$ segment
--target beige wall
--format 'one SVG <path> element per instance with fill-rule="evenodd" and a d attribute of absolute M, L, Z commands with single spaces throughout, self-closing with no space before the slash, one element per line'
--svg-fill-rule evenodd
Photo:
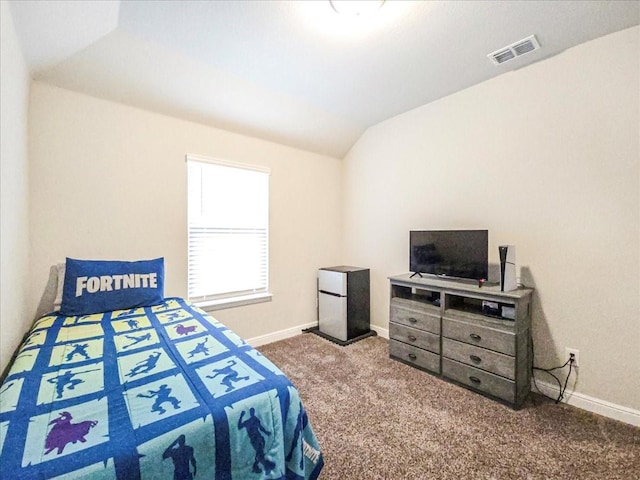
<path fill-rule="evenodd" d="M 215 316 L 246 339 L 316 321 L 315 282 L 317 268 L 340 259 L 341 164 L 339 160 L 94 98 L 36 82 L 32 85 L 30 119 L 31 195 L 31 270 L 30 304 L 34 309 L 45 286 L 50 265 L 69 257 L 131 260 L 164 256 L 166 263 L 165 295 L 186 296 L 187 275 L 186 174 L 185 154 L 190 153 L 270 167 L 271 171 L 270 236 L 270 285 L 273 296 L 272 302 L 215 312 Z"/>
<path fill-rule="evenodd" d="M 30 77 L 17 38 L 8 2 L 2 1 L 0 5 L 0 49 L 0 197 L 0 334 L 0 371 L 4 370 L 12 354 L 30 323 L 27 312 L 27 287 L 29 234 L 28 229 L 28 210 L 29 206 L 28 191 L 27 124 Z"/>
<path fill-rule="evenodd" d="M 349 153 L 344 162 L 344 257 L 347 262 L 372 268 L 372 323 L 388 328 L 388 276 L 408 271 L 408 230 L 483 228 L 489 229 L 490 262 L 497 262 L 497 245 L 515 244 L 522 282 L 536 288 L 533 328 L 537 366 L 556 366 L 564 356 L 565 347 L 578 348 L 581 363 L 576 392 L 634 409 L 640 409 L 640 258 L 640 174 L 639 27 L 635 27 L 582 45 L 547 60 L 501 76 L 371 127 Z"/>

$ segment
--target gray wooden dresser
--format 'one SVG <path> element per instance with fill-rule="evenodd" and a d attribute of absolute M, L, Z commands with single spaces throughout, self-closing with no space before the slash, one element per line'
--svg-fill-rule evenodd
<path fill-rule="evenodd" d="M 477 283 L 427 276 L 410 278 L 409 274 L 390 277 L 391 287 L 389 333 L 389 353 L 391 358 L 430 372 L 443 378 L 504 402 L 515 408 L 520 406 L 530 391 L 532 359 L 530 349 L 530 334 L 531 324 L 530 305 L 533 289 L 523 288 L 510 292 L 501 292 L 499 286 L 484 286 L 480 288 Z"/>

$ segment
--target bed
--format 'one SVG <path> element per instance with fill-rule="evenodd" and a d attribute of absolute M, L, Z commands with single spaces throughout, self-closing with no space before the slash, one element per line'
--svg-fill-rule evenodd
<path fill-rule="evenodd" d="M 199 308 L 180 298 L 167 298 L 154 305 L 80 315 L 48 314 L 37 320 L 23 342 L 0 389 L 0 475 L 3 479 L 68 478 L 114 479 L 316 479 L 323 465 L 322 455 L 298 392 L 279 369 L 232 331 Z"/>

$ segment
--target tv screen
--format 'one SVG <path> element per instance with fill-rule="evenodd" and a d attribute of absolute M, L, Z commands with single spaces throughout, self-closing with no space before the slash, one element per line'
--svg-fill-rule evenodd
<path fill-rule="evenodd" d="M 410 231 L 410 271 L 416 273 L 423 273 L 473 279 L 487 278 L 488 272 L 488 230 L 452 230 L 444 231 Z"/>

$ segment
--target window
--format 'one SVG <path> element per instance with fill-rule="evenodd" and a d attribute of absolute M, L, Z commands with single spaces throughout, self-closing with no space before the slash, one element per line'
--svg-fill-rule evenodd
<path fill-rule="evenodd" d="M 231 303 L 250 303 L 270 298 L 268 292 L 268 223 L 269 201 L 269 171 L 264 168 L 188 156 L 188 295 L 190 300 L 207 306 L 224 305 Z"/>

